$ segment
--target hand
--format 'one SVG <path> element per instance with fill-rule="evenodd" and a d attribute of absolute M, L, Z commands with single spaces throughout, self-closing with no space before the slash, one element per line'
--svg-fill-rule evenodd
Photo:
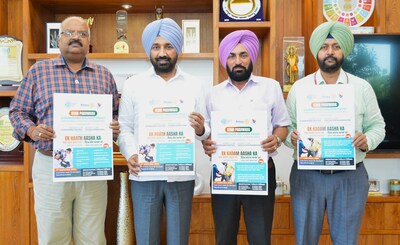
<path fill-rule="evenodd" d="M 358 134 L 357 132 L 353 138 L 353 147 L 357 148 L 364 151 L 368 150 L 368 147 L 366 135 L 360 132 Z"/>
<path fill-rule="evenodd" d="M 211 157 L 212 154 L 216 152 L 216 142 L 212 141 L 209 137 L 208 139 L 202 141 L 203 147 L 205 154 L 206 154 Z"/>
<path fill-rule="evenodd" d="M 55 132 L 51 127 L 44 124 L 40 124 L 36 126 L 34 126 L 35 128 L 31 131 L 30 136 L 30 138 L 34 141 L 40 141 L 38 140 L 45 141 L 52 140 L 55 136 Z"/>
<path fill-rule="evenodd" d="M 268 154 L 270 154 L 276 151 L 278 147 L 278 142 L 275 136 L 273 135 L 269 135 L 265 140 L 261 141 L 261 147 L 264 152 L 268 152 Z"/>
<path fill-rule="evenodd" d="M 299 134 L 297 130 L 295 129 L 294 129 L 291 135 L 291 142 L 294 147 L 298 146 L 297 145 L 297 142 L 299 138 Z"/>
<path fill-rule="evenodd" d="M 204 124 L 204 118 L 200 113 L 196 112 L 192 112 L 189 116 L 190 125 L 194 128 L 196 135 L 200 136 L 204 134 L 204 129 L 205 131 Z"/>
<path fill-rule="evenodd" d="M 140 164 L 138 162 L 138 156 L 139 155 L 135 154 L 128 159 L 127 163 L 129 171 L 129 173 L 135 175 L 133 176 L 138 176 L 138 173 L 141 172 Z"/>
<path fill-rule="evenodd" d="M 110 124 L 109 128 L 111 128 L 113 132 L 113 138 L 116 139 L 117 139 L 120 133 L 120 129 L 119 122 L 117 120 L 113 119 L 113 120 Z"/>

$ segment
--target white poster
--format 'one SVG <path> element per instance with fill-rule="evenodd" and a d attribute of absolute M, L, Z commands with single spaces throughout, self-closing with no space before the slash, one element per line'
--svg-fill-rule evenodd
<path fill-rule="evenodd" d="M 355 161 L 355 151 L 352 142 L 355 133 L 354 98 L 354 87 L 350 84 L 332 85 L 311 86 L 298 87 L 296 96 L 297 102 L 297 129 L 300 135 L 297 145 L 298 153 L 298 169 L 308 169 L 347 170 L 356 168 Z"/>
<path fill-rule="evenodd" d="M 53 127 L 56 133 L 56 136 L 53 141 L 53 182 L 72 181 L 103 180 L 113 179 L 113 142 L 112 129 L 108 128 L 112 120 L 112 96 L 104 94 L 84 94 L 54 93 L 54 123 Z"/>
<path fill-rule="evenodd" d="M 267 138 L 267 134 L 270 120 L 269 114 L 265 111 L 232 112 L 212 111 L 211 116 L 211 124 L 212 140 L 216 142 L 217 150 L 212 156 L 212 186 L 211 190 L 212 194 L 268 195 L 268 153 L 262 151 L 261 145 L 261 141 Z"/>
<path fill-rule="evenodd" d="M 195 133 L 189 122 L 189 114 L 194 111 L 194 99 L 184 98 L 176 99 L 178 98 L 161 98 L 159 99 L 151 99 L 140 108 L 139 113 L 139 162 L 141 166 L 141 170 L 140 175 L 155 176 L 188 175 L 194 175 L 195 166 L 194 155 Z"/>

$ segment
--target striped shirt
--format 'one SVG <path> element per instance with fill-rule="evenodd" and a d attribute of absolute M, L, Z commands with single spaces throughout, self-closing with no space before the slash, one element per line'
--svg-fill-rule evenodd
<path fill-rule="evenodd" d="M 31 67 L 21 83 L 10 105 L 10 111 L 9 115 L 11 123 L 14 128 L 13 136 L 17 139 L 26 141 L 32 143 L 36 149 L 45 150 L 52 150 L 53 145 L 53 141 L 32 141 L 27 134 L 28 128 L 34 125 L 43 124 L 53 127 L 53 93 L 60 93 L 99 94 L 113 94 L 113 117 L 117 120 L 118 106 L 118 91 L 113 77 L 110 71 L 106 68 L 89 61 L 86 58 L 81 69 L 75 73 L 69 68 L 62 56 L 57 57 L 59 58 L 45 60 L 37 62 Z"/>

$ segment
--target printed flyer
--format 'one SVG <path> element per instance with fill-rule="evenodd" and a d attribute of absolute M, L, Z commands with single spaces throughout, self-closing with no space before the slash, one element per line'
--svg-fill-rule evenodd
<path fill-rule="evenodd" d="M 112 96 L 104 94 L 84 94 L 54 93 L 54 123 L 53 127 L 56 133 L 56 137 L 53 142 L 53 182 L 77 181 L 100 180 L 106 180 L 113 179 L 113 142 L 112 129 L 108 128 L 112 120 Z"/>
<path fill-rule="evenodd" d="M 161 98 L 159 99 L 151 99 L 143 107 L 139 109 L 139 130 L 138 134 L 139 140 L 139 153 L 138 157 L 142 172 L 139 174 L 142 176 L 149 176 L 194 175 L 195 164 L 194 157 L 194 146 L 195 135 L 194 130 L 190 125 L 188 115 L 194 111 L 194 98 L 179 99 L 173 98 Z"/>
<path fill-rule="evenodd" d="M 335 170 L 347 170 L 356 168 L 355 161 L 355 150 L 351 143 L 355 133 L 354 98 L 354 87 L 350 84 L 337 84 L 339 85 L 309 86 L 299 87 L 297 91 L 297 127 L 300 137 L 297 143 L 298 155 L 298 169 Z"/>
<path fill-rule="evenodd" d="M 270 127 L 270 123 L 269 114 L 265 111 L 237 112 L 233 112 L 211 111 L 211 126 L 212 140 L 216 142 L 217 150 L 212 156 L 212 183 L 211 190 L 212 194 L 227 194 L 250 195 L 268 195 L 268 153 L 261 150 L 261 141 L 267 138 L 268 127 Z"/>

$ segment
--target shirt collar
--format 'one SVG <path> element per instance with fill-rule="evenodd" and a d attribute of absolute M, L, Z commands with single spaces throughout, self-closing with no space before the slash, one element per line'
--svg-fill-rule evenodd
<path fill-rule="evenodd" d="M 343 69 L 340 69 L 340 73 L 338 78 L 336 82 L 336 84 L 345 84 L 349 83 L 347 74 L 345 73 Z M 316 73 L 315 76 L 315 81 L 316 85 L 325 85 L 326 83 L 323 78 L 321 74 L 320 68 Z"/>
<path fill-rule="evenodd" d="M 67 66 L 68 68 L 68 65 L 65 60 L 65 59 L 61 54 L 59 57 L 55 59 L 54 65 L 57 66 Z M 81 67 L 81 69 L 89 68 L 90 69 L 94 69 L 94 67 L 93 62 L 89 61 L 86 57 Z"/>
<path fill-rule="evenodd" d="M 176 67 L 176 72 L 174 77 L 173 77 L 169 80 L 167 81 L 169 82 L 183 75 L 183 73 L 179 66 L 178 65 L 174 66 Z M 148 72 L 153 76 L 157 77 L 161 77 L 160 76 L 156 74 L 154 67 L 155 66 L 151 66 L 151 67 Z"/>
<path fill-rule="evenodd" d="M 254 83 L 258 83 L 258 82 L 255 78 L 253 74 L 251 74 L 251 75 L 243 88 L 243 89 L 247 87 L 248 86 L 250 86 L 248 85 Z M 232 82 L 229 76 L 227 80 L 226 86 L 231 86 L 235 87 L 235 86 Z"/>

